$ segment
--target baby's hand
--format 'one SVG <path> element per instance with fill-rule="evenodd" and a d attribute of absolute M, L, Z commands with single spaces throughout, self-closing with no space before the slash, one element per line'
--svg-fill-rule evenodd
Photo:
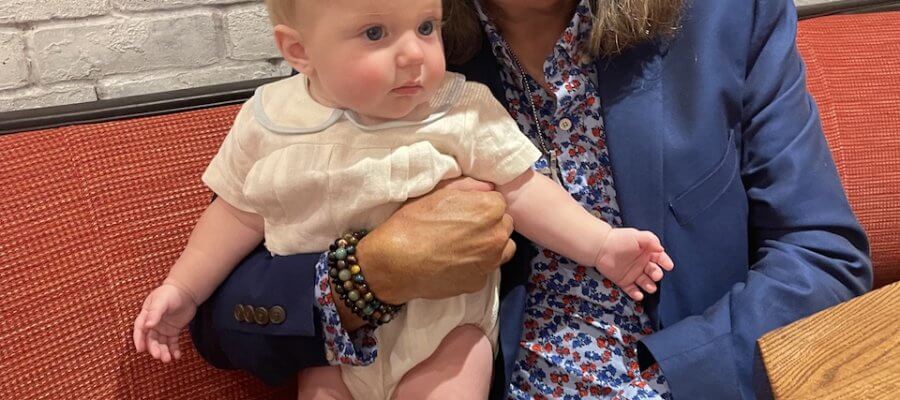
<path fill-rule="evenodd" d="M 641 288 L 648 293 L 654 293 L 657 288 L 656 282 L 663 278 L 663 270 L 672 271 L 674 264 L 670 257 L 666 254 L 658 239 L 653 233 L 646 231 L 641 231 L 631 228 L 616 228 L 611 230 L 602 250 L 598 256 L 596 267 L 599 272 L 618 286 L 628 295 L 636 300 L 643 300 L 643 294 Z"/>
<path fill-rule="evenodd" d="M 138 352 L 148 351 L 153 358 L 161 360 L 165 363 L 181 357 L 178 341 L 179 335 L 183 328 L 188 324 L 195 314 L 197 307 L 190 295 L 182 289 L 171 284 L 165 283 L 153 291 L 145 300 L 140 313 L 135 320 L 133 336 L 134 344 Z"/>

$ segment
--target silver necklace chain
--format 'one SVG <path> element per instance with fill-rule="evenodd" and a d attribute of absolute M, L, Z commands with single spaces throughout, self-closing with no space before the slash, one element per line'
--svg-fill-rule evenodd
<path fill-rule="evenodd" d="M 522 86 L 526 93 L 526 97 L 532 111 L 532 119 L 534 123 L 537 134 L 537 144 L 546 159 L 548 163 L 550 178 L 562 183 L 562 179 L 559 175 L 556 155 L 550 143 L 550 141 L 542 129 L 537 107 L 533 99 L 534 95 L 530 83 L 528 82 L 527 75 L 518 58 L 505 42 L 501 40 L 503 46 L 512 59 L 521 77 Z"/>

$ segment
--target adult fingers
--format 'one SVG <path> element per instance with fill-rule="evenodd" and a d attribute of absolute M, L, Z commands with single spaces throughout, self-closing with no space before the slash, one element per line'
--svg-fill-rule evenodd
<path fill-rule="evenodd" d="M 514 229 L 514 221 L 511 215 L 509 214 L 504 214 L 501 219 L 501 225 L 505 229 L 506 235 L 507 237 L 511 235 L 513 233 Z"/>
<path fill-rule="evenodd" d="M 506 263 L 510 261 L 514 255 L 516 251 L 516 243 L 512 239 L 508 239 L 507 243 L 502 253 L 500 263 L 501 265 Z"/>
<path fill-rule="evenodd" d="M 467 177 L 458 177 L 460 178 L 448 179 L 440 182 L 436 185 L 435 190 L 440 189 L 448 189 L 466 191 L 490 191 L 494 190 L 494 185 L 488 182 L 481 181 Z"/>

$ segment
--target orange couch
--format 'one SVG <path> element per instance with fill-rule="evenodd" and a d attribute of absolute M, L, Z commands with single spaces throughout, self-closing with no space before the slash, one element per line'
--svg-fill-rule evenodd
<path fill-rule="evenodd" d="M 185 243 L 193 223 L 211 197 L 198 178 L 227 131 L 238 107 L 234 105 L 166 115 L 11 134 L 0 137 L 0 322 L 0 397 L 11 399 L 251 399 L 292 398 L 294 387 L 268 388 L 244 373 L 219 371 L 207 366 L 192 350 L 187 334 L 180 339 L 187 355 L 176 364 L 164 365 L 132 351 L 131 322 L 147 292 L 161 280 Z M 798 44 L 808 64 L 809 86 L 819 104 L 824 128 L 853 208 L 870 236 L 877 287 L 900 279 L 900 12 L 815 18 L 801 22 Z"/>

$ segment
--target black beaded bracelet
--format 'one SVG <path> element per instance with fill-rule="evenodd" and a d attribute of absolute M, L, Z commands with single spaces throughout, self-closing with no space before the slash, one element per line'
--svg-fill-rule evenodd
<path fill-rule="evenodd" d="M 393 305 L 384 303 L 377 299 L 369 288 L 355 255 L 356 246 L 367 233 L 366 229 L 351 233 L 347 233 L 330 245 L 328 254 L 329 276 L 333 285 L 334 291 L 344 303 L 352 312 L 371 324 L 377 326 L 390 322 L 400 310 L 403 305 Z"/>

